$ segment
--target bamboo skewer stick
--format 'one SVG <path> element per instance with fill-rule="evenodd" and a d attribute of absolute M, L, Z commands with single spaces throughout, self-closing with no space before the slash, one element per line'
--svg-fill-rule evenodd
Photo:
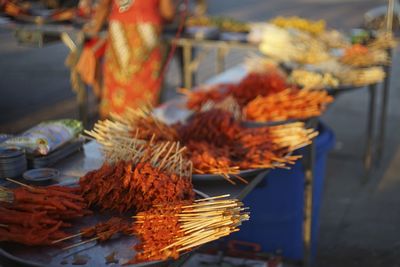
<path fill-rule="evenodd" d="M 200 199 L 193 201 L 196 202 L 203 202 L 213 200 L 224 198 L 226 198 L 230 197 L 230 194 L 226 194 L 222 195 L 211 197 Z"/>
<path fill-rule="evenodd" d="M 64 241 L 77 237 L 81 236 L 85 233 L 83 232 L 82 232 L 69 236 L 53 241 L 52 244 L 56 244 L 61 242 Z"/>
<path fill-rule="evenodd" d="M 6 180 L 19 185 L 22 186 L 26 187 L 32 190 L 34 190 L 34 187 L 28 185 L 23 183 L 10 178 L 6 178 Z"/>

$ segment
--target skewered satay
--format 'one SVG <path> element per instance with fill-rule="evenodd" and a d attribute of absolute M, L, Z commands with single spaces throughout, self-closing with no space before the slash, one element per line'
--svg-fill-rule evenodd
<path fill-rule="evenodd" d="M 249 219 L 249 215 L 241 202 L 234 199 L 220 199 L 223 197 L 215 197 L 191 202 L 183 202 L 179 204 L 171 205 L 166 204 L 156 206 L 146 212 L 142 212 L 133 217 L 136 219 L 133 226 L 133 230 L 140 240 L 141 243 L 134 247 L 138 252 L 135 256 L 129 263 L 134 263 L 146 261 L 156 260 L 177 259 L 182 252 L 188 251 L 193 248 L 220 238 L 238 230 L 242 222 Z"/>
<path fill-rule="evenodd" d="M 313 117 L 320 116 L 326 108 L 327 104 L 331 103 L 334 99 L 326 91 L 296 90 L 288 89 L 279 93 L 264 97 L 258 97 L 247 104 L 243 111 L 244 116 L 249 120 L 254 121 L 263 122 L 282 121 L 292 119 L 305 119 Z"/>
<path fill-rule="evenodd" d="M 60 186 L 38 187 L 24 185 L 18 182 L 22 187 L 12 189 L 0 188 L 2 192 L 0 199 L 0 223 L 7 227 L 2 227 L 0 240 L 20 243 L 28 245 L 49 245 L 53 241 L 68 236 L 60 228 L 71 227 L 69 221 L 75 218 L 84 216 L 90 213 L 84 200 L 79 193 L 80 190 L 76 188 L 65 188 Z"/>
<path fill-rule="evenodd" d="M 6 199 L 0 199 L 0 202 L 15 210 L 37 212 L 45 211 L 50 215 L 55 215 L 55 217 L 62 217 L 65 219 L 72 219 L 77 217 L 81 217 L 90 213 L 87 209 L 86 201 L 80 196 L 79 189 L 75 188 L 64 188 L 60 186 L 38 187 L 28 186 L 30 187 L 21 187 L 13 189 L 6 189 L 10 196 Z"/>
<path fill-rule="evenodd" d="M 66 237 L 64 236 L 68 235 L 60 230 L 62 222 L 60 222 L 50 227 L 33 228 L 31 227 L 27 228 L 19 225 L 9 225 L 5 228 L 0 228 L 0 241 L 14 242 L 30 246 L 34 246 L 51 245 L 53 241 L 62 237 Z"/>
<path fill-rule="evenodd" d="M 241 126 L 239 122 L 234 119 L 232 113 L 216 109 L 194 114 L 193 118 L 188 121 L 186 125 L 176 125 L 180 134 L 180 138 L 187 147 L 186 153 L 193 163 L 194 173 L 211 173 L 221 175 L 230 182 L 234 183 L 233 179 L 229 179 L 229 174 L 237 174 L 240 169 L 285 167 L 289 164 L 293 164 L 301 156 L 287 156 L 287 154 L 295 150 L 311 143 L 311 139 L 317 135 L 316 131 L 304 129 L 304 123 L 294 123 L 278 126 L 255 128 L 245 128 Z"/>
<path fill-rule="evenodd" d="M 101 210 L 112 210 L 122 213 L 133 209 L 137 211 L 141 211 L 149 209 L 153 205 L 166 202 L 174 202 L 186 199 L 193 199 L 194 195 L 191 182 L 187 177 L 180 177 L 176 174 L 168 174 L 152 166 L 148 163 L 139 163 L 135 165 L 129 162 L 120 161 L 112 165 L 106 163 L 98 170 L 93 171 L 81 178 L 80 183 L 83 190 L 83 196 L 91 206 L 95 205 L 99 206 Z"/>
<path fill-rule="evenodd" d="M 284 74 L 277 69 L 271 69 L 267 72 L 252 72 L 247 75 L 237 84 L 219 84 L 203 90 L 197 90 L 192 92 L 184 91 L 187 96 L 187 107 L 197 111 L 201 110 L 203 105 L 210 101 L 217 103 L 222 101 L 229 96 L 233 97 L 242 108 L 249 102 L 259 96 L 265 96 L 282 91 L 293 86 L 286 82 L 286 78 Z"/>

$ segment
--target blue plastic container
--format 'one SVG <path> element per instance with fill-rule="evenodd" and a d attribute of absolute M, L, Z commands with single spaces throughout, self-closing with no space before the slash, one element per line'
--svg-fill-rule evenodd
<path fill-rule="evenodd" d="M 250 208 L 250 221 L 246 222 L 240 227 L 240 231 L 230 236 L 229 239 L 232 239 L 257 243 L 261 245 L 262 251 L 275 253 L 279 250 L 286 259 L 295 260 L 301 260 L 303 257 L 303 214 L 304 192 L 304 167 L 301 159 L 289 170 L 278 169 L 270 172 L 261 184 L 244 199 L 244 203 Z M 320 135 L 315 139 L 316 148 L 313 205 L 312 242 L 312 249 L 314 256 L 316 251 L 316 241 L 319 225 L 318 220 L 323 188 L 326 160 L 327 154 L 332 148 L 335 142 L 334 133 L 321 122 L 318 128 Z"/>

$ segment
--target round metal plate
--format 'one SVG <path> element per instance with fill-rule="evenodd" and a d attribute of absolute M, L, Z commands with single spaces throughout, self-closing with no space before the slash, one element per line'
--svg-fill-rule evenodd
<path fill-rule="evenodd" d="M 41 168 L 37 169 L 34 169 L 27 171 L 24 173 L 23 174 L 23 178 L 28 181 L 36 182 L 40 182 L 50 180 L 57 178 L 60 174 L 59 170 L 51 168 Z"/>
<path fill-rule="evenodd" d="M 22 149 L 15 147 L 0 147 L 0 159 L 7 159 L 22 156 L 24 153 Z"/>

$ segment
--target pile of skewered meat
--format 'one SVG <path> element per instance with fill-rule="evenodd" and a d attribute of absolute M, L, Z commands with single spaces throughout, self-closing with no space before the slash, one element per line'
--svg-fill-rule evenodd
<path fill-rule="evenodd" d="M 241 202 L 235 199 L 220 199 L 229 195 L 207 198 L 191 202 L 183 202 L 178 205 L 163 205 L 157 206 L 145 212 L 141 212 L 134 216 L 135 220 L 133 228 L 133 232 L 137 235 L 141 243 L 134 248 L 139 252 L 130 263 L 134 263 L 153 260 L 177 259 L 180 253 L 230 234 L 239 230 L 238 227 L 244 221 L 249 220 L 249 215 Z"/>
<path fill-rule="evenodd" d="M 358 44 L 356 44 L 346 49 L 344 55 L 340 59 L 341 62 L 347 65 L 354 67 L 367 67 L 377 65 L 387 64 L 389 60 L 387 53 L 383 50 L 377 49 L 372 49 L 365 46 Z"/>
<path fill-rule="evenodd" d="M 296 90 L 292 90 L 288 89 L 279 93 L 264 97 L 259 96 L 253 100 L 244 108 L 243 112 L 246 120 L 262 122 L 284 121 L 291 119 L 305 119 L 320 116 L 326 108 L 327 104 L 331 103 L 334 99 L 326 91 Z"/>
<path fill-rule="evenodd" d="M 384 67 L 378 66 L 380 67 L 373 67 L 354 69 L 343 71 L 337 74 L 338 77 L 344 85 L 361 86 L 371 85 L 372 84 L 382 82 L 386 76 L 386 74 L 383 68 Z"/>
<path fill-rule="evenodd" d="M 129 162 L 120 161 L 113 164 L 105 163 L 100 169 L 89 172 L 79 181 L 83 192 L 83 196 L 90 206 L 97 206 L 102 210 L 108 210 L 117 211 L 121 213 L 131 210 L 142 211 L 149 209 L 154 205 L 167 202 L 172 203 L 183 200 L 191 200 L 194 196 L 191 180 L 186 177 L 181 177 L 176 174 L 168 174 L 163 172 L 147 163 L 143 163 L 133 164 Z"/>
<path fill-rule="evenodd" d="M 185 91 L 181 92 L 188 96 L 187 105 L 188 108 L 196 111 L 201 110 L 202 106 L 208 101 L 219 102 L 229 96 L 233 97 L 241 107 L 245 106 L 252 100 L 258 96 L 267 96 L 284 90 L 293 86 L 288 83 L 287 84 L 285 75 L 279 70 L 270 69 L 268 72 L 251 72 L 237 84 L 222 84 L 213 86 L 204 90 L 198 90 L 193 92 L 189 91 Z"/>
<path fill-rule="evenodd" d="M 234 183 L 227 174 L 237 174 L 240 169 L 284 167 L 288 164 L 293 164 L 299 156 L 287 156 L 287 154 L 295 150 L 311 143 L 311 139 L 318 134 L 312 129 L 306 130 L 303 123 L 294 123 L 285 125 L 259 128 L 245 128 L 241 126 L 239 122 L 235 120 L 231 113 L 217 109 L 213 109 L 208 111 L 195 113 L 192 118 L 182 125 L 176 125 L 177 131 L 180 135 L 180 139 L 188 148 L 186 153 L 193 163 L 195 173 L 211 173 L 223 175 L 229 182 Z"/>
<path fill-rule="evenodd" d="M 291 85 L 286 82 L 286 77 L 280 72 L 276 70 L 262 73 L 250 73 L 236 85 L 232 85 L 229 91 L 229 93 L 233 95 L 241 107 L 245 106 L 249 102 L 258 96 L 265 96 L 276 93 L 291 87 Z"/>
<path fill-rule="evenodd" d="M 20 187 L 16 189 L 9 189 L 1 188 L 3 198 L 0 198 L 0 241 L 11 241 L 28 245 L 49 245 L 55 240 L 67 235 L 62 229 L 71 226 L 70 221 L 74 219 L 79 218 L 91 213 L 86 207 L 86 203 L 80 195 L 80 189 L 57 186 L 42 187 L 42 188 L 29 186 L 27 187 Z M 7 197 L 4 197 L 6 193 Z"/>
<path fill-rule="evenodd" d="M 274 18 L 269 22 L 277 26 L 284 28 L 290 28 L 297 29 L 304 32 L 307 32 L 314 35 L 318 35 L 323 33 L 326 29 L 326 22 L 323 20 L 314 21 L 300 17 L 295 16 L 289 17 L 287 17 L 279 16 Z"/>
<path fill-rule="evenodd" d="M 253 73 L 248 74 L 239 84 L 223 85 L 217 85 L 206 90 L 200 90 L 192 92 L 188 91 L 183 91 L 187 96 L 187 107 L 196 111 L 202 111 L 207 110 L 206 105 L 210 106 L 210 102 L 216 104 L 212 105 L 215 107 L 229 97 L 233 97 L 239 107 L 239 112 L 234 104 L 230 103 L 228 108 L 222 108 L 236 113 L 235 117 L 247 120 L 261 122 L 271 122 L 292 119 L 306 119 L 312 117 L 321 115 L 327 104 L 332 102 L 333 98 L 324 91 L 300 90 L 286 82 L 285 77 L 278 71 L 270 70 L 269 72 Z"/>
<path fill-rule="evenodd" d="M 291 72 L 289 79 L 295 84 L 301 86 L 304 90 L 315 89 L 332 88 L 336 88 L 339 86 L 340 82 L 335 76 L 328 72 L 324 73 L 320 73 L 312 71 L 301 69 L 296 69 Z"/>

